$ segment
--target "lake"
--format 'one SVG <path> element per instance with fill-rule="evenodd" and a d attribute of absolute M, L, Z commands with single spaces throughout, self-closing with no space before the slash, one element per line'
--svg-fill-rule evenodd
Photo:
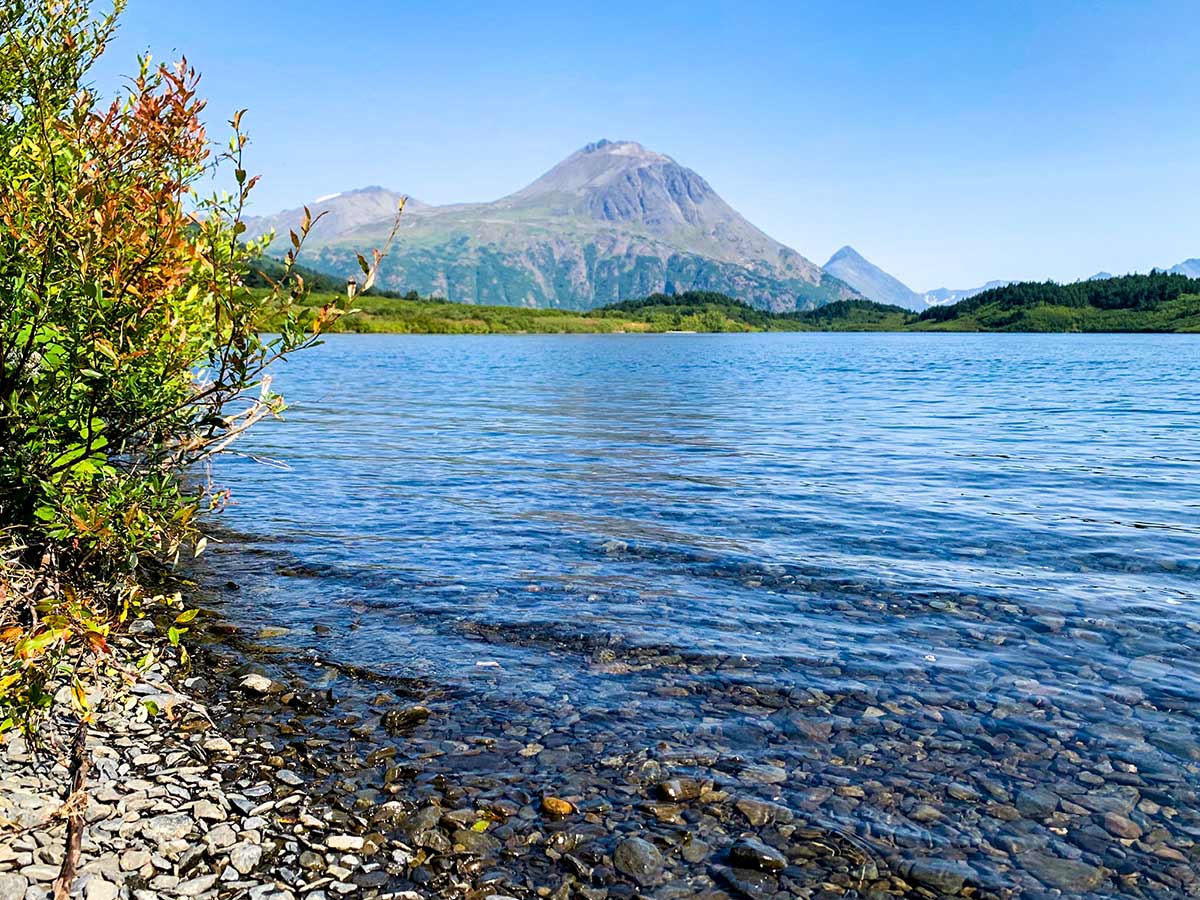
<path fill-rule="evenodd" d="M 551 883 L 556 872 L 633 891 L 625 869 L 613 877 L 604 860 L 618 840 L 638 834 L 666 855 L 662 873 L 645 877 L 645 892 L 669 897 L 718 889 L 747 896 L 900 893 L 905 885 L 980 895 L 1197 896 L 1200 824 L 1200 346 L 1189 336 L 759 334 L 502 337 L 340 336 L 289 363 L 276 380 L 291 409 L 239 446 L 249 457 L 222 461 L 217 475 L 234 493 L 221 523 L 235 535 L 210 555 L 216 581 L 236 581 L 224 614 L 251 632 L 261 624 L 290 629 L 270 642 L 300 657 L 353 665 L 425 688 L 432 717 L 391 740 L 418 795 L 455 805 L 510 804 L 502 869 L 513 885 Z M 575 803 L 581 830 L 568 850 L 525 852 L 514 838 L 546 792 Z M 788 866 L 779 875 L 726 865 L 725 848 L 742 833 L 753 833 Z M 328 684 L 370 722 L 380 715 L 369 690 L 330 670 Z"/>

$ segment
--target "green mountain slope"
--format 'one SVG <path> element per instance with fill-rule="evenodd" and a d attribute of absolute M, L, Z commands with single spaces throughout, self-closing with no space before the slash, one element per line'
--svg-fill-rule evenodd
<path fill-rule="evenodd" d="M 813 308 L 836 300 L 857 298 L 861 295 L 795 251 L 768 237 L 725 203 L 699 175 L 668 157 L 630 142 L 599 141 L 578 151 L 521 191 L 494 202 L 444 206 L 408 205 L 396 245 L 381 267 L 379 287 L 466 303 L 586 310 L 658 292 L 715 291 L 741 298 L 756 307 L 778 311 Z M 384 242 L 398 195 L 376 188 L 328 197 L 311 205 L 313 212 L 331 212 L 313 231 L 303 259 L 307 265 L 343 279 L 358 272 L 355 254 Z M 251 237 L 274 228 L 282 244 L 303 213 L 299 209 L 248 222 Z"/>

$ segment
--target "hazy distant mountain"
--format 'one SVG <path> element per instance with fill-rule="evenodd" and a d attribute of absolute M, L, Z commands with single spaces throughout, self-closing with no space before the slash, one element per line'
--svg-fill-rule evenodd
<path fill-rule="evenodd" d="M 922 297 L 893 276 L 874 265 L 849 246 L 844 246 L 834 254 L 824 266 L 825 271 L 847 284 L 869 299 L 882 304 L 898 306 L 917 311 L 924 310 L 927 305 Z"/>
<path fill-rule="evenodd" d="M 437 206 L 409 205 L 397 242 L 381 268 L 379 287 L 439 296 L 458 302 L 585 309 L 660 292 L 675 293 L 690 289 L 719 291 L 773 311 L 813 308 L 835 300 L 859 298 L 859 294 L 792 249 L 767 236 L 725 203 L 697 173 L 636 143 L 600 141 L 579 150 L 524 189 L 494 202 Z M 367 188 L 312 201 L 312 212 L 329 209 L 332 213 L 314 229 L 302 260 L 310 266 L 343 277 L 359 273 L 354 254 L 381 244 L 389 230 L 398 194 L 378 188 Z M 251 237 L 275 227 L 280 250 L 287 244 L 287 227 L 295 228 L 302 212 L 298 209 L 248 222 Z"/>
<path fill-rule="evenodd" d="M 1085 280 L 1091 281 L 1106 280 L 1114 277 L 1111 272 L 1101 271 L 1094 274 Z"/>
<path fill-rule="evenodd" d="M 930 291 L 921 296 L 928 306 L 941 306 L 953 304 L 994 288 L 1006 286 L 1014 282 L 1004 280 L 993 280 L 980 287 L 965 289 L 955 289 L 941 288 Z"/>
<path fill-rule="evenodd" d="M 1190 258 L 1166 270 L 1170 273 L 1187 275 L 1189 277 L 1200 277 L 1200 258 Z"/>

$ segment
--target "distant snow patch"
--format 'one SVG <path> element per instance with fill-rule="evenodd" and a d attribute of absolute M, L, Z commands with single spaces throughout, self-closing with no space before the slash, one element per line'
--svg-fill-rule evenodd
<path fill-rule="evenodd" d="M 318 203 L 334 199 L 341 196 L 343 192 L 337 192 L 325 195 L 317 198 L 314 202 Z"/>

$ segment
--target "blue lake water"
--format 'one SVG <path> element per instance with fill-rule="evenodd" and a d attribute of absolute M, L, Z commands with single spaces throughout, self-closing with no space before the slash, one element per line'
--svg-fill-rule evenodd
<path fill-rule="evenodd" d="M 267 424 L 239 449 L 277 462 L 225 459 L 216 473 L 235 498 L 222 523 L 241 537 L 216 550 L 214 566 L 240 584 L 233 620 L 291 628 L 284 647 L 445 687 L 445 700 L 412 740 L 441 747 L 438 765 L 467 780 L 487 774 L 581 799 L 622 796 L 629 784 L 683 771 L 739 796 L 775 801 L 811 826 L 859 843 L 894 872 L 930 857 L 962 861 L 982 890 L 1166 897 L 1196 889 L 1200 811 L 1200 345 L 1190 336 L 784 334 L 748 335 L 480 337 L 340 336 L 288 364 L 275 382 L 291 403 L 285 422 Z M 621 816 L 618 828 L 668 839 L 681 825 L 653 810 Z M 500 740 L 487 754 L 454 749 L 487 732 Z"/>

